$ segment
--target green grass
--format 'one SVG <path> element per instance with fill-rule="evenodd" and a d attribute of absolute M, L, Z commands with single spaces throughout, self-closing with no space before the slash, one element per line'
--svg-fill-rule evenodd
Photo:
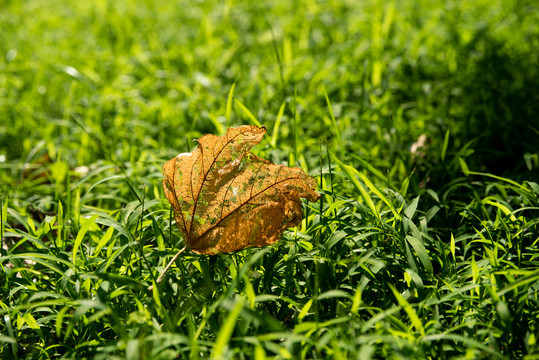
<path fill-rule="evenodd" d="M 531 1 L 307 1 L 145 1 L 49 2 L 0 0 L 0 265 L 0 358 L 5 359 L 174 359 L 178 358 L 291 359 L 496 359 L 539 359 L 539 44 L 539 8 Z M 203 133 L 223 134 L 229 125 L 265 124 L 269 134 L 254 151 L 273 162 L 300 166 L 316 178 L 322 198 L 318 203 L 304 203 L 305 221 L 273 246 L 211 257 L 184 252 L 158 288 L 147 290 L 183 243 L 162 190 L 160 166 L 178 153 L 192 150 Z M 425 145 L 415 149 L 421 136 Z"/>

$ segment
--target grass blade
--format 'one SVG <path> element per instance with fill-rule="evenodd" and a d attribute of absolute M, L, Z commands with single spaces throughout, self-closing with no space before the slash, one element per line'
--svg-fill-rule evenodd
<path fill-rule="evenodd" d="M 408 236 L 407 234 L 406 239 L 410 245 L 411 245 L 418 256 L 422 264 L 429 274 L 432 275 L 433 273 L 433 266 L 430 258 L 425 247 L 421 241 L 416 238 L 409 235 Z"/>
<path fill-rule="evenodd" d="M 331 154 L 333 158 L 336 162 L 341 168 L 346 176 L 350 181 L 356 190 L 358 191 L 370 210 L 372 214 L 377 220 L 381 220 L 381 217 L 372 200 L 363 186 L 357 179 L 355 175 L 358 173 L 357 170 L 352 167 L 341 162 L 335 155 Z"/>
<path fill-rule="evenodd" d="M 324 87 L 323 93 L 324 91 L 324 96 L 326 101 L 327 107 L 329 111 L 332 122 L 333 128 L 334 128 L 334 132 L 337 138 L 337 145 L 340 155 L 340 156 L 344 158 L 343 147 L 340 131 L 337 125 L 336 121 L 330 101 L 325 88 Z"/>
<path fill-rule="evenodd" d="M 245 300 L 242 296 L 236 300 L 236 302 L 234 306 L 225 320 L 218 333 L 213 349 L 212 358 L 217 359 L 222 359 L 227 345 L 231 337 L 244 304 Z"/>
<path fill-rule="evenodd" d="M 413 308 L 403 296 L 397 291 L 393 285 L 389 284 L 389 286 L 393 293 L 399 304 L 405 311 L 410 319 L 411 323 L 416 329 L 416 330 L 420 332 L 422 336 L 425 336 L 425 330 L 423 325 L 417 314 Z"/>
<path fill-rule="evenodd" d="M 92 225 L 95 225 L 95 220 L 97 219 L 98 215 L 96 214 L 89 218 L 90 219 L 85 219 L 83 226 L 81 228 L 78 233 L 74 243 L 73 246 L 72 255 L 72 259 L 74 265 L 76 262 L 77 257 L 77 253 L 86 233 Z"/>
<path fill-rule="evenodd" d="M 400 215 L 385 195 L 383 195 L 381 191 L 363 174 L 355 169 L 352 169 L 356 171 L 355 172 L 372 192 L 378 196 L 388 207 L 394 215 L 397 220 L 401 220 L 401 216 Z"/>
<path fill-rule="evenodd" d="M 233 83 L 230 89 L 227 100 L 225 113 L 226 123 L 227 128 L 230 127 L 230 119 L 231 115 L 232 103 L 236 83 Z"/>
<path fill-rule="evenodd" d="M 279 129 L 282 119 L 286 105 L 286 102 L 283 102 L 280 107 L 277 116 L 274 126 L 272 134 L 270 143 L 273 148 L 275 148 L 277 144 L 277 140 L 279 132 Z"/>
<path fill-rule="evenodd" d="M 257 126 L 262 127 L 262 125 L 247 107 L 237 99 L 234 99 L 234 102 L 243 112 L 252 123 L 253 124 Z"/>

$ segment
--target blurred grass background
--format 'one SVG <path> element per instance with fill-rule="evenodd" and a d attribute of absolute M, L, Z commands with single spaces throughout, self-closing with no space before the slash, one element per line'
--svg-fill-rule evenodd
<path fill-rule="evenodd" d="M 538 10 L 532 1 L 477 1 L 467 2 L 287 1 L 272 1 L 261 3 L 225 1 L 178 2 L 169 1 L 149 2 L 101 1 L 86 3 L 2 1 L 1 26 L 0 152 L 11 162 L 22 160 L 44 139 L 50 148 L 61 149 L 70 165 L 83 165 L 105 157 L 118 162 L 137 160 L 147 151 L 158 158 L 184 146 L 186 141 L 207 132 L 222 133 L 225 127 L 250 121 L 236 105 L 230 119 L 224 118 L 227 95 L 235 83 L 234 96 L 262 123 L 272 129 L 281 105 L 286 102 L 279 138 L 285 145 L 292 137 L 291 123 L 297 109 L 301 122 L 302 148 L 316 152 L 321 137 L 331 146 L 366 157 L 369 161 L 410 162 L 402 158 L 421 134 L 428 135 L 434 154 L 446 130 L 451 132 L 451 142 L 457 149 L 472 141 L 475 152 L 470 160 L 477 170 L 501 173 L 537 170 L 539 69 Z M 337 138 L 328 115 L 324 92 L 329 95 L 341 137 Z M 318 156 L 307 153 L 306 162 L 315 162 Z"/>
<path fill-rule="evenodd" d="M 0 348 L 3 358 L 171 358 L 182 357 L 289 358 L 440 358 L 513 358 L 537 355 L 538 263 L 537 250 L 539 174 L 539 8 L 533 0 L 413 1 L 351 1 L 273 0 L 261 2 L 222 0 L 194 1 L 99 1 L 88 2 L 0 0 L 0 184 L 2 227 Z M 275 247 L 213 258 L 186 256 L 159 294 L 147 298 L 144 290 L 173 249 L 181 247 L 162 195 L 160 167 L 171 157 L 194 148 L 193 140 L 205 133 L 223 134 L 227 127 L 248 123 L 266 125 L 269 135 L 255 151 L 277 163 L 299 165 L 316 177 L 325 200 L 307 209 L 307 222 Z M 369 200 L 360 189 L 367 189 L 376 206 L 368 209 Z"/>

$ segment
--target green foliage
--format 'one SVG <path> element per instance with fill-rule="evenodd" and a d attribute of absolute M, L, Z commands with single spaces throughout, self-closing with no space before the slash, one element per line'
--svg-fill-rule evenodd
<path fill-rule="evenodd" d="M 537 358 L 539 351 L 539 151 L 538 96 L 539 10 L 533 1 L 361 1 L 147 1 L 49 2 L 7 0 L 0 3 L 0 359 L 174 359 L 178 358 L 295 359 Z M 269 133 L 257 152 L 277 163 L 301 166 L 318 180 L 321 202 L 304 206 L 305 221 L 274 246 L 212 257 L 184 252 L 161 285 L 147 291 L 172 256 L 183 244 L 162 191 L 161 164 L 179 152 L 192 151 L 195 139 L 206 133 L 223 134 L 227 127 L 246 123 L 266 125 Z"/>

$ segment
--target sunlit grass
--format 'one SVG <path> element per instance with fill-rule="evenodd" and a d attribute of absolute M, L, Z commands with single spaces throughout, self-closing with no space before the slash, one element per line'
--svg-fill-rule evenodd
<path fill-rule="evenodd" d="M 425 2 L 273 1 L 259 3 L 227 1 L 181 2 L 66 2 L 6 1 L 0 14 L 0 233 L 0 354 L 3 359 L 57 358 L 138 359 L 214 358 L 255 359 L 537 358 L 539 351 L 539 211 L 537 75 L 539 12 L 534 4 L 524 1 Z M 212 257 L 184 252 L 162 283 L 149 293 L 148 289 L 172 256 L 184 246 L 163 193 L 160 168 L 165 161 L 196 146 L 193 140 L 205 133 L 223 134 L 227 127 L 246 123 L 266 125 L 269 134 L 255 151 L 277 163 L 300 166 L 316 178 L 321 201 L 304 205 L 305 221 L 273 246 Z"/>

